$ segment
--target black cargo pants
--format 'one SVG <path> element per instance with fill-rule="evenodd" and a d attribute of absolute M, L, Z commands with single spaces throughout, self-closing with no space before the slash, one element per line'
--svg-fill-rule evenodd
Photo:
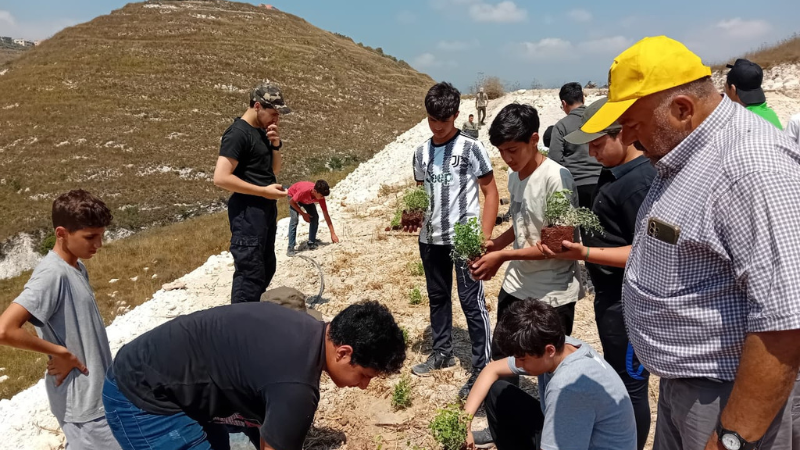
<path fill-rule="evenodd" d="M 262 197 L 235 193 L 229 198 L 228 211 L 231 233 L 230 251 L 233 257 L 235 269 L 232 284 L 231 303 L 258 302 L 270 283 L 276 271 L 275 243 L 277 227 L 277 202 Z"/>

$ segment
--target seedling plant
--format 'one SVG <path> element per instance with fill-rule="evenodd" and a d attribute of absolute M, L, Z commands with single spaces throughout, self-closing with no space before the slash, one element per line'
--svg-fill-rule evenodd
<path fill-rule="evenodd" d="M 459 405 L 450 405 L 445 408 L 438 410 L 437 414 L 431 422 L 429 426 L 434 438 L 441 446 L 445 450 L 460 450 L 466 445 L 467 428 L 472 419 L 470 415 L 464 412 Z"/>
<path fill-rule="evenodd" d="M 541 231 L 541 242 L 553 251 L 557 253 L 564 251 L 562 241 L 573 242 L 575 227 L 583 227 L 584 231 L 590 234 L 597 233 L 603 233 L 603 228 L 598 218 L 590 209 L 583 207 L 574 207 L 571 201 L 572 191 L 566 190 L 556 191 L 549 195 L 546 201 L 545 221 L 546 225 Z"/>

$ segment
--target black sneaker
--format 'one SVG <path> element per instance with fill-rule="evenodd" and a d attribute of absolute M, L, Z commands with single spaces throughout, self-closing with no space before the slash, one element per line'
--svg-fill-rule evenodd
<path fill-rule="evenodd" d="M 442 370 L 455 367 L 456 363 L 454 356 L 450 355 L 445 355 L 434 351 L 429 357 L 426 362 L 413 366 L 411 372 L 418 376 L 426 376 L 431 375 L 431 372 L 435 370 Z"/>
<path fill-rule="evenodd" d="M 459 391 L 458 396 L 461 401 L 466 401 L 473 386 L 480 372 L 479 370 L 473 370 L 469 377 L 467 381 L 462 387 Z"/>
<path fill-rule="evenodd" d="M 296 250 L 293 248 L 288 248 L 287 251 L 286 255 L 289 257 L 292 257 L 296 255 Z"/>
<path fill-rule="evenodd" d="M 310 250 L 314 250 L 318 248 L 318 246 L 317 242 L 310 242 L 310 240 L 307 244 L 307 248 Z"/>
<path fill-rule="evenodd" d="M 472 432 L 473 436 L 475 448 L 485 449 L 494 447 L 494 442 L 489 429 L 488 428 Z"/>

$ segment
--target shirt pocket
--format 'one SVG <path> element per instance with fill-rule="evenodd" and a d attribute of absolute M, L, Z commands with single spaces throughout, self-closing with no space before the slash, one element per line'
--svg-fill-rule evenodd
<path fill-rule="evenodd" d="M 657 297 L 670 297 L 676 295 L 685 287 L 685 282 L 681 280 L 680 269 L 683 252 L 681 247 L 682 243 L 680 238 L 677 244 L 670 244 L 645 234 L 639 243 L 643 248 L 637 252 L 642 256 L 641 261 L 633 275 L 638 282 L 639 288 Z"/>

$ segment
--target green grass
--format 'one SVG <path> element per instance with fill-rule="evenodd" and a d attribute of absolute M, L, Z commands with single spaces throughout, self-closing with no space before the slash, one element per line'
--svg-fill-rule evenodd
<path fill-rule="evenodd" d="M 419 287 L 413 287 L 409 292 L 409 304 L 412 305 L 418 305 L 422 304 L 423 300 L 423 297 Z"/>
<path fill-rule="evenodd" d="M 434 438 L 441 446 L 445 450 L 461 450 L 466 440 L 467 426 L 472 418 L 461 409 L 460 405 L 454 404 L 439 410 L 429 426 Z"/>
<path fill-rule="evenodd" d="M 394 409 L 397 410 L 405 409 L 411 406 L 412 402 L 412 396 L 411 381 L 408 375 L 404 375 L 395 386 L 393 391 L 391 403 Z"/>
<path fill-rule="evenodd" d="M 113 226 L 135 230 L 172 223 L 193 216 L 205 214 L 210 206 L 220 207 L 227 196 L 211 182 L 222 133 L 246 108 L 247 90 L 264 78 L 278 82 L 294 112 L 281 118 L 284 166 L 278 182 L 289 184 L 319 173 L 334 171 L 364 161 L 426 116 L 422 99 L 434 80 L 383 52 L 324 31 L 291 14 L 235 2 L 162 2 L 178 9 L 144 8 L 145 3 L 131 3 L 107 15 L 66 29 L 1 67 L 9 70 L 0 79 L 0 125 L 0 205 L 0 243 L 20 232 L 42 232 L 48 228 L 51 203 L 58 194 L 80 186 L 105 200 L 117 218 Z M 252 30 L 281 30 L 265 37 Z M 213 19 L 197 19 L 198 14 L 217 17 Z"/>
<path fill-rule="evenodd" d="M 415 276 L 423 276 L 424 274 L 424 268 L 422 262 L 423 261 L 414 261 L 408 263 L 407 266 L 410 275 Z"/>

